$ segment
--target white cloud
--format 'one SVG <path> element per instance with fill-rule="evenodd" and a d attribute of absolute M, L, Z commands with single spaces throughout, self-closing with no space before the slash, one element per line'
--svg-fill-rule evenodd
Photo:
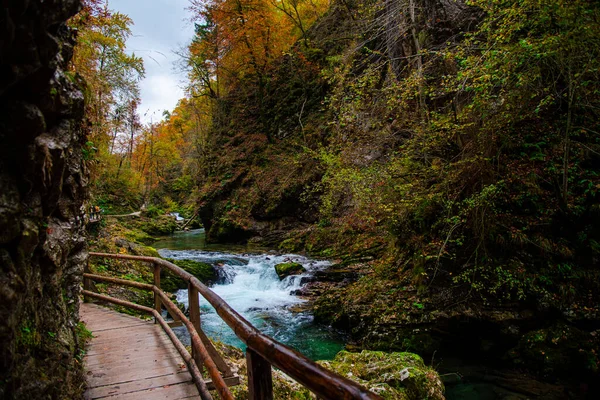
<path fill-rule="evenodd" d="M 132 28 L 132 35 L 127 44 L 128 50 L 144 58 L 146 73 L 146 78 L 140 83 L 142 103 L 139 109 L 140 119 L 145 123 L 161 120 L 163 111 L 167 110 L 172 111 L 179 99 L 185 97 L 180 83 L 185 77 L 176 72 L 174 65 L 178 59 L 173 52 L 184 46 L 192 39 L 194 32 L 193 24 L 189 22 L 189 13 L 184 9 L 189 5 L 188 0 L 110 0 L 109 7 L 113 10 L 126 14 L 135 22 Z"/>
<path fill-rule="evenodd" d="M 178 78 L 171 74 L 153 74 L 145 79 L 141 84 L 141 91 L 142 103 L 139 108 L 140 118 L 142 122 L 147 123 L 152 121 L 156 122 L 162 119 L 162 114 L 164 110 L 172 111 L 180 99 L 184 97 L 184 92 L 179 86 Z"/>

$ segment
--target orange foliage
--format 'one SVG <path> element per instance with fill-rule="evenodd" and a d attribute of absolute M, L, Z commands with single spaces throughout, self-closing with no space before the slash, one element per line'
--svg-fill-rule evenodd
<path fill-rule="evenodd" d="M 132 166 L 142 177 L 146 192 L 157 189 L 161 184 L 167 184 L 183 175 L 197 176 L 200 165 L 206 162 L 203 158 L 207 138 L 206 134 L 210 119 L 209 115 L 206 111 L 207 104 L 201 99 L 181 99 L 172 113 L 165 112 L 165 119 L 161 122 L 149 125 L 137 139 L 132 159 Z"/>
<path fill-rule="evenodd" d="M 191 80 L 197 82 L 213 97 L 218 96 L 219 91 L 250 76 L 262 81 L 269 65 L 286 51 L 301 37 L 305 36 L 306 30 L 329 6 L 328 0 L 191 0 L 191 9 L 194 13 L 197 24 L 196 38 L 189 48 L 189 59 L 191 70 Z"/>

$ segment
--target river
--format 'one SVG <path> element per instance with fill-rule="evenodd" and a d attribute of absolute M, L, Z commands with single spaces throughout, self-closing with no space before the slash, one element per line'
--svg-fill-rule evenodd
<path fill-rule="evenodd" d="M 208 263 L 215 266 L 220 276 L 219 282 L 210 288 L 262 332 L 295 349 L 314 360 L 330 359 L 344 347 L 344 340 L 339 334 L 323 326 L 315 324 L 310 313 L 293 311 L 294 307 L 306 301 L 292 293 L 302 286 L 303 278 L 330 265 L 329 261 L 317 260 L 294 254 L 275 254 L 260 248 L 234 245 L 211 245 L 206 243 L 203 228 L 184 232 L 178 232 L 154 244 L 162 257 L 177 259 L 186 259 Z M 220 318 L 212 307 L 200 295 L 200 301 L 202 328 L 210 338 L 244 349 L 244 345 Z M 280 281 L 274 269 L 275 264 L 289 261 L 300 262 L 308 271 L 301 275 L 287 277 Z M 173 329 L 184 343 L 189 345 L 189 335 L 184 327 Z M 188 306 L 188 295 L 185 289 L 175 293 L 178 301 Z"/>

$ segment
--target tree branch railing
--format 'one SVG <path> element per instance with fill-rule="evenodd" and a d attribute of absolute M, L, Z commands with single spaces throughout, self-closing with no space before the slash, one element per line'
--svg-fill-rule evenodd
<path fill-rule="evenodd" d="M 248 374 L 249 400 L 273 400 L 272 375 L 272 366 L 278 368 L 322 399 L 330 400 L 363 399 L 378 400 L 382 398 L 360 385 L 327 369 L 287 346 L 262 333 L 238 313 L 214 292 L 192 275 L 174 264 L 160 258 L 91 252 L 89 256 L 96 257 L 131 260 L 149 263 L 153 266 L 154 280 L 153 285 L 88 273 L 84 273 L 84 298 L 88 297 L 113 303 L 153 315 L 172 341 L 185 361 L 203 400 L 213 399 L 209 391 L 214 388 L 222 400 L 234 399 L 228 387 L 239 383 L 239 378 L 234 375 L 201 329 L 199 295 L 203 296 L 214 308 L 220 317 L 247 346 L 246 359 Z M 92 281 L 99 281 L 127 286 L 154 292 L 154 309 L 96 293 L 92 291 Z M 186 281 L 188 285 L 189 320 L 185 315 L 168 297 L 160 288 L 160 274 L 162 267 Z M 181 320 L 190 334 L 192 345 L 192 355 L 189 354 L 161 315 L 163 305 L 172 317 Z M 200 372 L 204 366 L 212 381 L 205 381 Z"/>

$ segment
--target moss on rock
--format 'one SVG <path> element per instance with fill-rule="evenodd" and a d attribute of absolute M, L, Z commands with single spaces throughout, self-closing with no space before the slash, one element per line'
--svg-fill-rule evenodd
<path fill-rule="evenodd" d="M 287 252 L 296 252 L 302 250 L 304 247 L 304 241 L 302 237 L 294 237 L 283 240 L 278 246 L 279 250 L 281 250 Z"/>
<path fill-rule="evenodd" d="M 148 218 L 144 218 L 137 221 L 138 228 L 144 232 L 150 235 L 155 235 L 159 236 L 172 234 L 176 230 L 178 226 L 175 218 L 171 216 L 166 215 L 162 215 L 155 218 L 150 219 Z"/>
<path fill-rule="evenodd" d="M 246 228 L 236 221 L 225 218 L 215 221 L 208 230 L 206 238 L 208 242 L 215 243 L 244 243 L 253 235 Z"/>
<path fill-rule="evenodd" d="M 343 350 L 331 361 L 320 361 L 322 365 L 338 373 L 363 385 L 369 389 L 379 394 L 386 399 L 444 399 L 444 387 L 436 371 L 425 365 L 421 357 L 415 354 L 403 352 L 389 353 L 377 351 L 364 351 L 360 353 L 351 353 Z"/>
<path fill-rule="evenodd" d="M 167 261 L 171 262 L 198 278 L 202 283 L 207 283 L 215 281 L 218 277 L 215 269 L 212 265 L 205 263 L 192 260 L 183 260 L 167 259 Z M 173 292 L 179 289 L 187 288 L 187 283 L 182 279 L 167 271 L 163 267 L 161 274 L 161 288 L 168 292 Z"/>
<path fill-rule="evenodd" d="M 282 263 L 275 265 L 275 270 L 281 281 L 288 276 L 293 275 L 297 275 L 302 273 L 307 270 L 299 263 L 293 262 L 289 262 L 285 263 Z"/>
<path fill-rule="evenodd" d="M 128 240 L 133 242 L 142 244 L 149 245 L 156 241 L 156 238 L 143 231 L 136 229 L 131 229 L 123 233 L 123 236 Z"/>

